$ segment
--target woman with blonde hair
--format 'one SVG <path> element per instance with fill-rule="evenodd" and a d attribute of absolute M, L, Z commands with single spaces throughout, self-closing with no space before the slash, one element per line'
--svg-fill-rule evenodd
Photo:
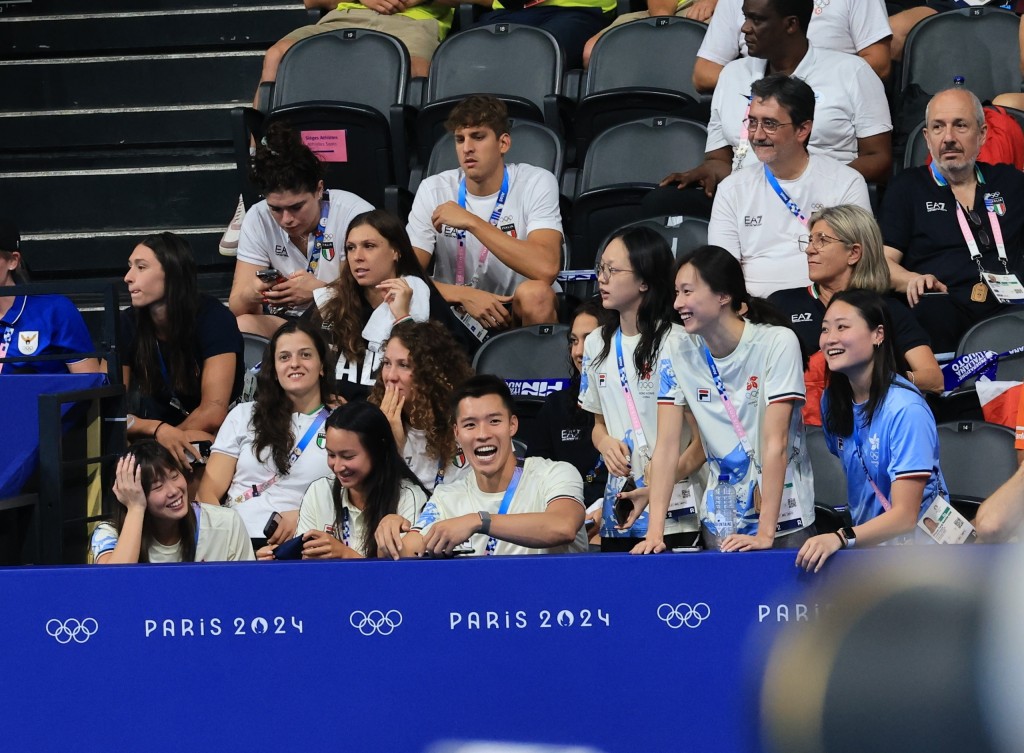
<path fill-rule="evenodd" d="M 778 291 L 768 298 L 784 315 L 798 335 L 805 358 L 810 359 L 805 374 L 807 398 L 803 408 L 805 424 L 821 425 L 820 397 L 825 385 L 824 359 L 818 344 L 824 312 L 833 296 L 840 291 L 857 288 L 873 291 L 882 296 L 894 325 L 892 340 L 900 373 L 923 392 L 940 392 L 943 387 L 942 375 L 927 335 L 903 301 L 891 294 L 891 283 L 880 230 L 874 217 L 860 206 L 840 205 L 819 210 L 810 217 L 810 235 L 801 236 L 799 243 L 807 258 L 810 286 Z"/>

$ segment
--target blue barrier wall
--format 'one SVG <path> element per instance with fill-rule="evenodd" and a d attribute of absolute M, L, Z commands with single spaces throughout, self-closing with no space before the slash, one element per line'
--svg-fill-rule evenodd
<path fill-rule="evenodd" d="M 0 594 L 8 616 L 2 622 L 4 745 L 10 751 L 124 751 L 380 750 L 416 753 L 438 739 L 500 739 L 590 746 L 609 753 L 750 750 L 756 717 L 750 669 L 781 623 L 812 619 L 827 604 L 807 603 L 805 589 L 823 579 L 796 570 L 793 551 L 751 554 L 704 553 L 637 558 L 624 555 L 501 558 L 445 561 L 274 563 L 5 569 L 0 572 Z M 875 556 L 873 552 L 844 552 L 836 560 Z"/>

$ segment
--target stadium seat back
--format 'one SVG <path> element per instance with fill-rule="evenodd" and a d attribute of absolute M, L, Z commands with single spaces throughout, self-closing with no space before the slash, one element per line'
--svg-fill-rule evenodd
<path fill-rule="evenodd" d="M 823 429 L 819 426 L 806 426 L 807 449 L 812 468 L 816 505 L 834 509 L 847 505 L 848 501 L 846 473 L 841 460 L 830 452 L 827 446 Z"/>
<path fill-rule="evenodd" d="M 477 373 L 490 373 L 507 380 L 521 381 L 568 380 L 570 376 L 567 339 L 571 327 L 561 324 L 543 324 L 519 328 L 493 336 L 484 342 L 474 357 L 473 366 Z"/>
<path fill-rule="evenodd" d="M 938 424 L 940 463 L 952 502 L 960 500 L 985 500 L 1018 470 L 1014 432 L 1006 426 L 979 421 L 958 421 Z"/>
<path fill-rule="evenodd" d="M 957 357 L 965 354 L 989 350 L 998 353 L 1003 353 L 1024 344 L 1024 311 L 1015 309 L 981 321 L 972 326 L 962 337 L 956 352 Z M 1024 381 L 1024 354 L 1018 354 L 1000 360 L 997 370 L 997 379 L 1004 381 Z M 974 379 L 964 382 L 964 386 L 973 385 Z"/>
<path fill-rule="evenodd" d="M 512 119 L 510 123 L 511 131 L 511 147 L 505 155 L 505 163 L 523 163 L 549 170 L 559 179 L 563 170 L 564 150 L 562 140 L 554 131 L 543 124 L 528 120 Z M 433 175 L 446 170 L 459 168 L 459 164 L 451 134 L 446 133 L 435 143 L 425 175 Z"/>

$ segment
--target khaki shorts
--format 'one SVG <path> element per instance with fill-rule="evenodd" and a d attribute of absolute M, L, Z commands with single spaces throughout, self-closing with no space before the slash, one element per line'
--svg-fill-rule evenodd
<path fill-rule="evenodd" d="M 439 43 L 439 25 L 435 19 L 414 19 L 401 15 L 381 15 L 369 9 L 357 9 L 339 10 L 335 9 L 327 14 L 317 24 L 298 28 L 284 37 L 288 40 L 296 41 L 331 31 L 348 28 L 363 28 L 385 33 L 400 39 L 406 45 L 411 57 L 430 60 Z"/>
<path fill-rule="evenodd" d="M 646 11 L 640 11 L 625 14 L 618 16 L 614 22 L 597 34 L 594 38 L 598 38 L 612 28 L 637 20 L 649 18 L 650 14 Z M 690 0 L 682 3 L 675 13 L 675 17 L 685 17 L 685 12 L 692 3 Z"/>

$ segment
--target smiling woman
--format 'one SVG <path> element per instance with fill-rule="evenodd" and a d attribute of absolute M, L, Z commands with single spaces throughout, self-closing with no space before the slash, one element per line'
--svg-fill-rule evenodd
<path fill-rule="evenodd" d="M 251 538 L 261 547 L 267 537 L 274 544 L 287 540 L 295 531 L 299 504 L 308 485 L 327 472 L 324 426 L 328 413 L 330 366 L 323 341 L 314 327 L 303 319 L 286 322 L 275 334 L 266 347 L 258 380 L 255 402 L 239 404 L 231 411 L 217 435 L 197 497 L 202 502 L 227 505 L 237 509 Z M 275 515 L 279 516 L 275 531 L 266 528 Z"/>

